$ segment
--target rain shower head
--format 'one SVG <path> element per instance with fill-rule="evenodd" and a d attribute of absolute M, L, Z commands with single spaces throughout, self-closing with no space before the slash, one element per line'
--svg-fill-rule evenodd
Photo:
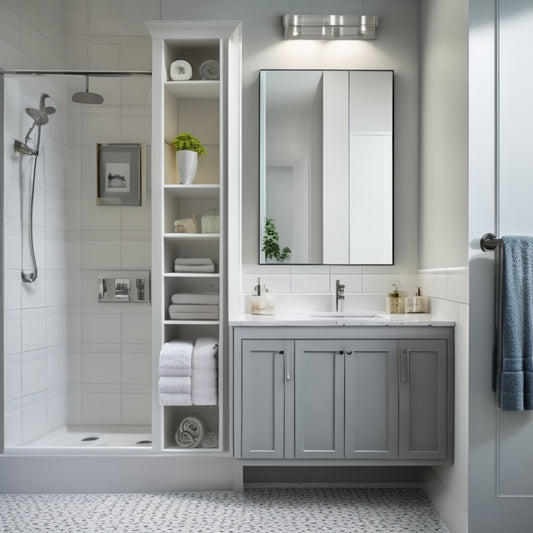
<path fill-rule="evenodd" d="M 89 78 L 86 74 L 86 87 L 84 92 L 78 92 L 74 93 L 72 97 L 72 101 L 77 103 L 84 104 L 99 104 L 103 103 L 103 97 L 96 93 L 91 93 L 89 90 Z"/>

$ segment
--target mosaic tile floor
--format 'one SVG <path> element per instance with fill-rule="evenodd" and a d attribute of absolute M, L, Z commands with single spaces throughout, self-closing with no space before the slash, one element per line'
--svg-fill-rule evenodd
<path fill-rule="evenodd" d="M 420 488 L 253 488 L 239 495 L 230 491 L 218 492 L 184 492 L 153 494 L 0 495 L 0 532 L 5 533 L 214 533 L 224 532 L 269 533 L 311 532 L 332 533 L 356 532 L 361 533 L 387 532 L 431 533 L 449 532 Z"/>

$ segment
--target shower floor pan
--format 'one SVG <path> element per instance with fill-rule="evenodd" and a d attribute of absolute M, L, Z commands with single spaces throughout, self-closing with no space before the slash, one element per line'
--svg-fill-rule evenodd
<path fill-rule="evenodd" d="M 152 445 L 152 437 L 150 428 L 110 428 L 75 426 L 70 426 L 55 430 L 40 438 L 23 445 L 22 448 L 137 448 L 135 449 L 146 448 L 151 449 Z"/>

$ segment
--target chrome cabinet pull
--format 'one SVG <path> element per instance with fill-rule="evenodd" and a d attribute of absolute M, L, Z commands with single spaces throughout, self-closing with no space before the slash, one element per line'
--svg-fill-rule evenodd
<path fill-rule="evenodd" d="M 410 354 L 409 350 L 403 350 L 401 355 L 400 368 L 400 381 L 406 383 L 404 382 L 408 382 L 409 378 L 409 362 Z"/>
<path fill-rule="evenodd" d="M 279 350 L 279 354 L 284 356 L 285 376 L 285 380 L 290 382 L 291 378 L 290 367 L 289 354 L 284 350 Z"/>

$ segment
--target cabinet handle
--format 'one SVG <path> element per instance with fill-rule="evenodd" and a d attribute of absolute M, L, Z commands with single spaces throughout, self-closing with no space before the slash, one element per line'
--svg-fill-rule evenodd
<path fill-rule="evenodd" d="M 409 350 L 403 350 L 401 355 L 400 368 L 400 381 L 406 383 L 404 382 L 408 382 L 409 378 L 409 364 L 410 354 Z"/>
<path fill-rule="evenodd" d="M 338 352 L 340 355 L 344 355 L 344 352 L 345 351 L 341 350 Z"/>
<path fill-rule="evenodd" d="M 350 350 L 346 351 L 347 356 L 348 355 L 351 355 L 353 353 L 351 352 L 353 351 Z"/>
<path fill-rule="evenodd" d="M 289 356 L 288 354 L 285 350 L 281 350 L 277 353 L 284 356 L 285 375 L 285 379 L 286 381 L 290 381 L 291 379 L 290 366 Z"/>

